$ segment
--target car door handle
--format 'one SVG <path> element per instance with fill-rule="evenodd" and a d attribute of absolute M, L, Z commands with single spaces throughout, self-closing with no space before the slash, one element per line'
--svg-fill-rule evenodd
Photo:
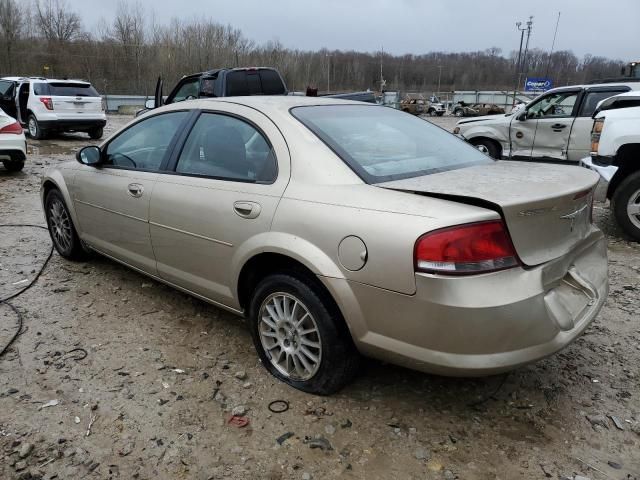
<path fill-rule="evenodd" d="M 128 185 L 127 189 L 129 194 L 133 197 L 138 198 L 142 196 L 144 191 L 144 187 L 140 184 L 136 183 L 133 183 Z"/>
<path fill-rule="evenodd" d="M 567 125 L 559 124 L 555 124 L 550 127 L 555 131 L 561 130 L 567 127 L 565 126 Z"/>
<path fill-rule="evenodd" d="M 238 201 L 234 203 L 234 212 L 239 216 L 243 218 L 249 219 L 253 219 L 258 217 L 261 211 L 261 206 L 254 202 L 242 201 Z"/>

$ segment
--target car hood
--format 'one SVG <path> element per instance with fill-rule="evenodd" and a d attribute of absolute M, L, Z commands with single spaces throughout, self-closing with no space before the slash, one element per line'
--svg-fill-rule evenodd
<path fill-rule="evenodd" d="M 562 256 L 569 252 L 592 232 L 591 211 L 594 189 L 598 181 L 598 174 L 587 169 L 561 165 L 503 161 L 491 163 L 418 177 L 378 184 L 379 187 L 432 196 L 488 208 L 498 211 L 504 219 L 520 259 L 527 265 L 537 265 Z"/>

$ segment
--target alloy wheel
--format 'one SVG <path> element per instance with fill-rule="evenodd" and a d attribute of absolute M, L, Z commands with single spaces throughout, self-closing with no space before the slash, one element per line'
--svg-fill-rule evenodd
<path fill-rule="evenodd" d="M 271 363 L 281 374 L 293 380 L 302 381 L 308 380 L 316 374 L 322 361 L 322 348 L 319 329 L 313 316 L 301 301 L 289 293 L 279 292 L 270 295 L 263 302 L 259 311 L 259 326 L 258 331 L 261 344 Z"/>
<path fill-rule="evenodd" d="M 475 147 L 479 150 L 479 151 L 487 155 L 491 155 L 490 154 L 489 150 L 486 145 L 482 144 L 480 144 Z"/>
<path fill-rule="evenodd" d="M 36 120 L 32 117 L 31 117 L 28 122 L 28 127 L 29 133 L 32 138 L 35 138 L 37 134 L 37 127 Z"/>
<path fill-rule="evenodd" d="M 630 220 L 634 226 L 640 229 L 640 189 L 638 189 L 630 196 L 627 205 L 627 214 Z"/>
<path fill-rule="evenodd" d="M 59 199 L 55 198 L 49 205 L 49 221 L 51 233 L 56 244 L 60 250 L 67 251 L 71 248 L 72 238 L 72 231 L 71 222 L 67 211 L 65 207 Z"/>

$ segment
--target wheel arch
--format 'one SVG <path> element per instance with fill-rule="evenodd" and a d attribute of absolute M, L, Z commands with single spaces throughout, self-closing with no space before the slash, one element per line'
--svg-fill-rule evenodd
<path fill-rule="evenodd" d="M 467 141 L 474 146 L 483 141 L 492 143 L 497 147 L 498 151 L 498 158 L 502 158 L 503 151 L 503 147 L 501 143 L 497 140 L 493 138 L 488 137 L 479 135 L 471 138 L 468 138 Z"/>
<path fill-rule="evenodd" d="M 640 170 L 640 143 L 624 144 L 617 151 L 613 165 L 619 167 L 609 183 L 607 190 L 607 198 L 611 199 L 615 191 L 620 184 L 627 176 L 636 171 Z"/>
<path fill-rule="evenodd" d="M 61 192 L 68 210 L 71 216 L 78 235 L 81 236 L 79 225 L 74 205 L 72 201 L 71 195 L 67 187 L 63 175 L 57 170 L 55 170 L 45 177 L 42 183 L 40 193 L 43 212 L 45 211 L 45 201 L 47 195 L 51 190 L 56 189 Z"/>

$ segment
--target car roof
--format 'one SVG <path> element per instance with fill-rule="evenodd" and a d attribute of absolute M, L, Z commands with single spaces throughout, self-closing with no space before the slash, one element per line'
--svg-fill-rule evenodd
<path fill-rule="evenodd" d="M 223 97 L 196 99 L 183 102 L 177 102 L 169 105 L 177 108 L 184 109 L 187 102 L 192 109 L 203 109 L 212 108 L 217 103 L 229 103 L 247 106 L 264 112 L 271 111 L 285 112 L 292 108 L 302 106 L 354 105 L 363 106 L 378 106 L 370 103 L 349 100 L 345 100 L 332 98 L 312 97 L 293 95 L 286 96 L 280 95 L 268 96 L 270 95 L 255 95 L 253 96 Z"/>
<path fill-rule="evenodd" d="M 78 83 L 91 84 L 88 81 L 79 79 L 56 79 L 40 77 L 1 77 L 0 80 L 19 81 L 37 81 L 45 83 L 55 82 L 56 83 Z"/>
<path fill-rule="evenodd" d="M 590 90 L 592 89 L 596 90 L 605 87 L 628 87 L 632 90 L 640 90 L 640 83 L 631 81 L 629 82 L 619 81 L 621 82 L 609 82 L 588 84 L 566 85 L 568 86 L 557 87 L 549 90 L 544 93 L 549 93 L 580 89 Z"/>

